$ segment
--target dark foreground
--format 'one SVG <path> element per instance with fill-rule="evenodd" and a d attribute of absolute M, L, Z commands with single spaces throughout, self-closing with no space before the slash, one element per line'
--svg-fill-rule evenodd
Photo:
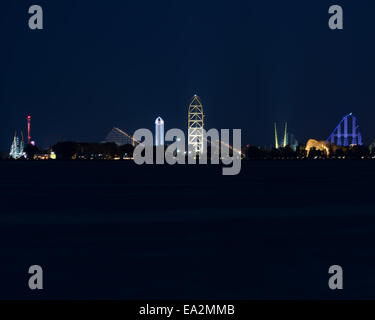
<path fill-rule="evenodd" d="M 375 208 L 374 199 L 375 161 L 265 161 L 244 163 L 240 176 L 222 177 L 220 167 L 204 166 L 177 166 L 173 167 L 137 166 L 130 162 L 0 162 L 0 187 L 1 211 L 0 215 L 1 299 L 155 299 L 252 299 L 375 298 Z M 44 291 L 33 292 L 28 289 L 28 268 L 33 264 L 42 265 L 44 272 Z M 334 264 L 340 264 L 344 270 L 344 290 L 339 292 L 328 289 L 328 267 Z"/>

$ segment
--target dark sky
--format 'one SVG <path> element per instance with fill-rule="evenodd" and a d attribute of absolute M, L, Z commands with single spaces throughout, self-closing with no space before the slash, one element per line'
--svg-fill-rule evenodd
<path fill-rule="evenodd" d="M 326 139 L 345 113 L 353 112 L 359 120 L 365 143 L 371 142 L 375 135 L 374 81 L 375 61 L 374 33 L 375 1 L 269 1 L 139 0 L 128 1 L 124 0 L 52 0 L 44 1 L 2 0 L 0 6 L 0 111 L 0 149 L 8 149 L 15 129 L 26 131 L 26 114 L 33 115 L 32 134 L 37 143 L 44 147 L 65 140 L 88 141 L 101 141 L 114 125 L 130 133 L 139 128 L 153 128 L 154 119 L 160 115 L 166 122 L 166 128 L 180 128 L 186 130 L 188 102 L 194 93 L 198 94 L 203 102 L 206 115 L 206 128 L 242 128 L 244 144 L 268 145 L 272 143 L 273 122 L 287 121 L 291 132 L 303 143 L 309 138 Z M 344 10 L 344 31 L 331 31 L 328 27 L 328 7 L 334 4 L 342 5 Z M 31 31 L 28 27 L 28 7 L 34 3 L 44 8 L 44 31 Z"/>

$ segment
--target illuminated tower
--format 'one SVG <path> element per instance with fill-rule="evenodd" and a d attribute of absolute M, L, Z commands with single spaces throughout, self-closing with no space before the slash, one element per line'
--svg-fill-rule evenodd
<path fill-rule="evenodd" d="M 204 146 L 203 142 L 204 136 L 203 132 L 204 128 L 204 118 L 203 107 L 199 97 L 195 94 L 189 106 L 188 113 L 188 145 L 189 149 L 195 154 L 199 154 L 203 153 L 203 146 Z"/>
<path fill-rule="evenodd" d="M 160 117 L 158 117 L 155 121 L 155 146 L 163 146 L 164 144 L 164 122 L 162 118 Z"/>
<path fill-rule="evenodd" d="M 32 143 L 31 142 L 31 117 L 29 114 L 27 117 L 27 122 L 28 138 L 27 136 L 28 144 Z"/>
<path fill-rule="evenodd" d="M 278 137 L 277 132 L 277 127 L 275 122 L 274 124 L 274 128 L 275 134 L 274 132 L 275 136 L 275 148 L 278 149 L 279 149 Z"/>
<path fill-rule="evenodd" d="M 287 122 L 286 121 L 285 126 L 284 133 L 284 137 L 282 141 L 281 140 L 281 145 L 282 147 L 286 147 L 288 144 L 287 124 Z M 279 142 L 278 138 L 277 127 L 276 123 L 274 123 L 274 127 L 275 143 L 275 148 L 278 149 L 280 148 Z"/>
<path fill-rule="evenodd" d="M 287 121 L 285 124 L 285 130 L 284 134 L 283 147 L 285 148 L 287 145 Z"/>

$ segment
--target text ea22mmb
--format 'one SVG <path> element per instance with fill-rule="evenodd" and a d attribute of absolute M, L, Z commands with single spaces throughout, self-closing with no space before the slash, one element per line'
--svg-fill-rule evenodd
<path fill-rule="evenodd" d="M 344 18 L 343 7 L 339 5 L 331 5 L 328 10 L 329 17 L 328 22 L 328 27 L 332 30 L 344 30 Z M 33 5 L 28 8 L 28 12 L 31 16 L 29 17 L 28 24 L 30 30 L 44 30 L 43 15 L 43 8 L 39 5 Z"/>

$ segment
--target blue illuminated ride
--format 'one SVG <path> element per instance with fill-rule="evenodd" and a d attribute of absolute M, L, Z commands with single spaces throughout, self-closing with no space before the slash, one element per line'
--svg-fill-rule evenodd
<path fill-rule="evenodd" d="M 327 139 L 327 141 L 338 146 L 362 145 L 363 145 L 362 139 L 362 135 L 359 129 L 357 118 L 351 113 L 343 117 L 343 118 L 338 125 Z"/>

